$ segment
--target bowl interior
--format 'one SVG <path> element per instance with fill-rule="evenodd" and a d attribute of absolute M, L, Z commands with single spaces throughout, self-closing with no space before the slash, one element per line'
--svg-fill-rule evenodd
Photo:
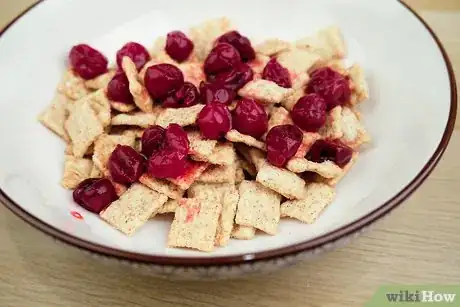
<path fill-rule="evenodd" d="M 373 2 L 369 1 L 269 1 L 141 0 L 135 1 L 83 0 L 73 1 L 47 0 L 35 7 L 0 37 L 0 82 L 3 86 L 0 92 L 0 137 L 2 144 L 0 155 L 0 188 L 26 211 L 48 224 L 81 239 L 119 249 L 153 255 L 203 257 L 254 253 L 299 243 L 330 232 L 360 218 L 375 209 L 403 189 L 425 165 L 439 144 L 449 116 L 450 100 L 449 77 L 441 53 L 430 34 L 408 10 L 396 1 Z M 364 68 L 372 97 L 359 108 L 373 140 L 362 152 L 356 165 L 338 186 L 336 200 L 312 226 L 289 220 L 282 220 L 276 237 L 260 234 L 252 241 L 231 241 L 229 245 L 209 254 L 186 250 L 165 248 L 171 218 L 161 218 L 150 222 L 132 237 L 127 237 L 110 227 L 96 216 L 76 206 L 71 199 L 71 193 L 58 185 L 62 174 L 64 143 L 37 122 L 37 115 L 50 102 L 58 81 L 65 68 L 67 52 L 76 43 L 87 42 L 102 51 L 113 61 L 116 50 L 128 41 L 138 41 L 149 48 L 157 37 L 177 28 L 183 30 L 206 19 L 225 15 L 232 19 L 242 33 L 252 38 L 254 43 L 270 37 L 292 40 L 307 36 L 323 26 L 337 23 L 343 31 L 348 47 L 350 64 L 356 61 Z M 85 220 L 76 219 L 69 213 L 74 210 L 80 212 Z"/>

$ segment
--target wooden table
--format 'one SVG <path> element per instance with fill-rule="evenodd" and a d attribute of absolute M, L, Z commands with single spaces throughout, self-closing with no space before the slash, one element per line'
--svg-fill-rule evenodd
<path fill-rule="evenodd" d="M 427 181 L 406 203 L 387 219 L 377 224 L 374 229 L 345 248 L 329 253 L 318 259 L 268 276 L 238 280 L 208 283 L 188 282 L 172 282 L 136 275 L 124 268 L 108 271 L 91 258 L 85 257 L 79 252 L 54 243 L 42 234 L 30 228 L 0 205 L 0 306 L 124 306 L 292 306 L 362 306 L 383 283 L 423 284 L 428 283 L 460 283 L 460 202 L 458 193 L 460 186 L 460 121 L 458 121 L 450 145 L 441 162 Z M 438 34 L 451 58 L 456 73 L 460 77 L 460 0 L 406 0 L 422 15 Z M 35 0 L 0 0 L 0 28 Z"/>

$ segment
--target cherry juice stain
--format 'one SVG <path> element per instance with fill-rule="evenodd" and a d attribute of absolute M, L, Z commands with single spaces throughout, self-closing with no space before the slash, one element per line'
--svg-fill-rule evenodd
<path fill-rule="evenodd" d="M 71 215 L 77 219 L 81 220 L 85 219 L 83 217 L 80 213 L 75 211 L 71 211 L 71 213 L 70 211 Z"/>

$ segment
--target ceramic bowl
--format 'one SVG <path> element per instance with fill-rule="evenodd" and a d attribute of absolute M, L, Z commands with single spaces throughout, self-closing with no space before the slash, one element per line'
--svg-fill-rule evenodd
<path fill-rule="evenodd" d="M 399 1 L 315 1 L 235 0 L 231 1 L 141 0 L 134 1 L 86 0 L 45 0 L 31 7 L 5 29 L 0 38 L 0 108 L 0 138 L 2 146 L 0 153 L 0 176 L 1 200 L 10 210 L 32 226 L 61 242 L 88 252 L 110 263 L 127 263 L 149 274 L 181 278 L 220 278 L 278 269 L 344 244 L 394 209 L 421 185 L 440 159 L 447 145 L 454 126 L 457 105 L 455 83 L 451 65 L 441 44 L 432 31 L 416 13 Z M 51 100 L 56 86 L 66 66 L 66 57 L 72 45 L 83 42 L 91 44 L 113 60 L 117 49 L 128 41 L 136 41 L 150 47 L 156 38 L 172 30 L 184 29 L 208 18 L 226 16 L 233 20 L 239 30 L 256 41 L 271 37 L 293 40 L 307 35 L 326 25 L 335 24 L 342 29 L 348 46 L 349 62 L 357 62 L 364 67 L 371 97 L 359 108 L 365 125 L 372 137 L 372 143 L 364 148 L 356 165 L 337 187 L 337 198 L 314 224 L 308 225 L 291 220 L 282 220 L 277 236 L 261 235 L 250 241 L 232 240 L 229 245 L 210 253 L 165 248 L 170 219 L 153 220 L 131 237 L 125 236 L 92 214 L 73 204 L 70 192 L 60 186 L 65 144 L 37 121 L 37 115 Z M 73 217 L 71 211 L 79 211 L 84 220 Z"/>

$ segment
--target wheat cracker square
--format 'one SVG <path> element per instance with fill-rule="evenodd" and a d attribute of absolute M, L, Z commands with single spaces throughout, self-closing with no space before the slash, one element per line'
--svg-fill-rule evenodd
<path fill-rule="evenodd" d="M 176 185 L 163 179 L 158 179 L 153 177 L 146 173 L 139 178 L 139 182 L 140 182 L 151 189 L 167 196 L 172 199 L 181 199 L 185 192 L 185 191 L 181 189 Z"/>
<path fill-rule="evenodd" d="M 261 79 L 262 77 L 263 71 L 270 59 L 270 57 L 259 53 L 256 53 L 256 58 L 253 60 L 247 63 L 251 68 L 253 71 L 254 75 L 253 80 Z"/>
<path fill-rule="evenodd" d="M 364 70 L 359 64 L 355 64 L 348 68 L 347 73 L 350 79 L 352 92 L 350 99 L 350 104 L 355 105 L 364 101 L 369 98 L 369 88 L 366 80 Z"/>
<path fill-rule="evenodd" d="M 69 189 L 73 189 L 77 187 L 82 181 L 89 178 L 93 167 L 93 163 L 90 159 L 82 158 L 77 158 L 70 155 L 65 155 L 64 168 L 63 176 L 61 180 L 61 184 L 64 188 Z"/>
<path fill-rule="evenodd" d="M 264 163 L 257 173 L 256 181 L 260 183 L 266 187 L 284 196 L 289 199 L 302 199 L 304 196 L 304 190 L 305 182 L 299 177 L 296 174 L 284 169 L 276 167 L 268 163 Z"/>
<path fill-rule="evenodd" d="M 340 121 L 341 125 L 341 129 L 343 133 L 340 139 L 343 143 L 355 149 L 359 148 L 362 144 L 370 142 L 370 136 L 366 130 L 363 125 L 359 120 L 357 115 L 353 111 L 353 110 L 347 107 L 343 107 Z"/>
<path fill-rule="evenodd" d="M 310 161 L 304 158 L 294 158 L 290 159 L 286 165 L 286 168 L 290 171 L 295 173 L 312 172 L 316 173 L 321 176 L 325 178 L 333 178 L 338 176 L 342 173 L 342 169 L 333 162 L 331 161 L 325 161 L 321 163 L 317 163 L 312 161 Z"/>
<path fill-rule="evenodd" d="M 337 139 L 341 138 L 343 134 L 341 121 L 342 117 L 342 108 L 341 106 L 337 106 L 330 110 L 326 117 L 326 121 L 323 127 L 320 128 L 318 132 L 323 138 L 330 139 Z"/>
<path fill-rule="evenodd" d="M 155 124 L 165 128 L 170 124 L 173 123 L 177 124 L 183 127 L 187 126 L 194 125 L 197 119 L 199 114 L 205 105 L 198 104 L 193 106 L 184 108 L 168 108 L 164 109 L 159 113 L 157 118 Z"/>
<path fill-rule="evenodd" d="M 271 38 L 265 40 L 254 47 L 255 51 L 260 54 L 267 56 L 273 56 L 283 51 L 289 50 L 292 46 L 291 42 L 286 41 L 276 38 Z"/>
<path fill-rule="evenodd" d="M 217 229 L 216 238 L 215 242 L 216 246 L 223 246 L 227 245 L 230 239 L 233 228 L 234 221 L 237 207 L 239 199 L 239 193 L 237 189 L 233 186 L 223 192 L 222 197 L 222 211 L 219 218 L 219 223 Z"/>
<path fill-rule="evenodd" d="M 138 72 L 135 64 L 130 57 L 126 56 L 122 60 L 122 68 L 126 75 L 128 79 L 129 83 L 129 90 L 133 97 L 136 105 L 141 111 L 148 113 L 153 113 L 153 102 L 147 90 L 144 86 L 138 79 Z"/>
<path fill-rule="evenodd" d="M 93 143 L 103 132 L 103 127 L 89 103 L 86 101 L 75 105 L 70 113 L 68 118 L 65 123 L 65 128 L 70 138 L 72 144 L 73 154 L 76 157 L 83 157 L 88 149 Z"/>
<path fill-rule="evenodd" d="M 82 98 L 91 92 L 86 88 L 85 84 L 85 80 L 77 75 L 73 70 L 69 69 L 64 73 L 57 87 L 57 91 L 63 94 L 72 100 L 77 100 Z"/>
<path fill-rule="evenodd" d="M 123 113 L 127 113 L 131 112 L 136 109 L 136 105 L 132 104 L 127 104 L 122 102 L 110 101 L 110 104 L 111 108 L 119 112 Z"/>
<path fill-rule="evenodd" d="M 175 214 L 168 236 L 168 247 L 180 247 L 197 249 L 202 251 L 209 252 L 213 251 L 215 247 L 215 241 L 219 217 L 223 206 L 217 202 L 208 202 L 196 199 L 183 199 L 178 203 L 180 204 L 177 208 Z"/>
<path fill-rule="evenodd" d="M 242 88 L 238 92 L 239 95 L 243 97 L 253 99 L 259 102 L 267 105 L 272 104 L 279 103 L 294 91 L 291 89 L 281 87 L 274 82 L 267 80 L 262 79 L 258 79 L 249 82 Z"/>
<path fill-rule="evenodd" d="M 123 113 L 116 115 L 111 119 L 111 123 L 113 126 L 120 125 L 138 126 L 143 128 L 147 128 L 152 125 L 154 125 L 157 118 L 156 114 L 153 113 L 135 112 L 133 113 Z"/>
<path fill-rule="evenodd" d="M 115 201 L 100 213 L 100 217 L 115 228 L 127 235 L 131 235 L 137 231 L 142 226 L 146 223 L 152 214 L 160 209 L 163 204 L 167 202 L 167 197 L 150 189 L 139 183 L 134 183 L 119 199 Z"/>
<path fill-rule="evenodd" d="M 209 140 L 202 137 L 199 131 L 189 131 L 187 134 L 190 144 L 190 154 L 193 155 L 204 156 L 208 156 L 212 154 L 214 149 L 217 145 L 217 141 L 215 140 Z"/>
<path fill-rule="evenodd" d="M 42 124 L 64 140 L 64 141 L 68 142 L 69 138 L 65 129 L 65 122 L 68 116 L 68 104 L 74 102 L 68 99 L 65 95 L 59 93 L 55 93 L 53 99 L 49 105 L 42 112 L 39 116 L 39 120 Z"/>
<path fill-rule="evenodd" d="M 217 143 L 213 150 L 213 152 L 209 155 L 197 155 L 196 153 L 191 155 L 191 158 L 196 161 L 209 162 L 207 163 L 218 165 L 224 165 L 226 166 L 235 164 L 235 159 L 236 153 L 235 155 L 234 145 L 230 142 L 225 142 L 223 143 Z"/>
<path fill-rule="evenodd" d="M 104 175 L 108 175 L 108 162 L 111 155 L 117 145 L 123 145 L 134 146 L 135 140 L 135 136 L 125 135 L 115 135 L 101 134 L 97 139 L 94 144 L 94 151 L 92 159 L 94 164 Z"/>
<path fill-rule="evenodd" d="M 200 177 L 197 178 L 196 182 L 213 183 L 235 183 L 236 169 L 235 164 L 231 165 L 211 165 L 202 173 Z"/>
<path fill-rule="evenodd" d="M 277 61 L 284 67 L 289 70 L 291 76 L 299 74 L 306 72 L 320 60 L 320 56 L 313 52 L 307 50 L 296 48 L 291 49 L 280 53 L 277 57 Z"/>
<path fill-rule="evenodd" d="M 179 205 L 179 204 L 178 200 L 172 199 L 168 199 L 168 201 L 160 208 L 156 214 L 164 214 L 175 213 L 176 210 Z"/>
<path fill-rule="evenodd" d="M 305 49 L 309 51 L 313 52 L 319 55 L 322 61 L 327 61 L 333 59 L 340 59 L 346 57 L 346 48 L 344 39 L 340 29 L 336 25 L 332 25 L 322 29 L 316 32 L 315 35 L 301 39 L 295 42 L 295 44 L 298 48 Z"/>
<path fill-rule="evenodd" d="M 201 82 L 206 80 L 206 76 L 205 76 L 203 68 L 203 64 L 198 62 L 186 62 L 178 65 L 178 67 L 183 73 L 185 82 L 189 82 L 196 86 L 198 89 Z"/>
<path fill-rule="evenodd" d="M 94 111 L 99 120 L 105 129 L 110 123 L 111 115 L 110 103 L 106 95 L 105 89 L 100 89 L 76 101 L 70 106 L 69 110 L 70 110 L 77 105 L 84 102 L 88 102 L 91 107 Z"/>
<path fill-rule="evenodd" d="M 276 235 L 280 217 L 280 209 L 281 197 L 279 194 L 255 181 L 250 181 L 244 180 L 239 187 L 239 195 L 240 193 L 235 220 L 238 225 L 250 226 L 272 235 Z"/>
<path fill-rule="evenodd" d="M 229 141 L 236 143 L 242 143 L 248 145 L 248 146 L 257 148 L 262 150 L 266 150 L 266 148 L 265 143 L 260 141 L 253 137 L 249 135 L 245 135 L 241 133 L 234 129 L 233 129 L 226 133 L 225 138 Z"/>
<path fill-rule="evenodd" d="M 254 227 L 235 224 L 234 224 L 232 229 L 231 238 L 237 239 L 240 240 L 250 240 L 254 238 L 256 233 L 256 229 Z"/>
<path fill-rule="evenodd" d="M 312 182 L 307 185 L 305 189 L 305 198 L 298 200 L 289 200 L 281 204 L 281 215 L 284 217 L 289 217 L 297 219 L 305 223 L 311 224 L 318 218 L 325 208 L 333 202 L 336 194 L 335 190 L 327 184 Z"/>
<path fill-rule="evenodd" d="M 359 157 L 359 153 L 358 152 L 354 152 L 351 159 L 343 168 L 341 173 L 337 176 L 333 178 L 321 178 L 321 181 L 331 186 L 333 186 L 337 185 L 338 182 L 343 179 L 344 176 L 349 172 L 356 162 L 358 157 Z"/>

